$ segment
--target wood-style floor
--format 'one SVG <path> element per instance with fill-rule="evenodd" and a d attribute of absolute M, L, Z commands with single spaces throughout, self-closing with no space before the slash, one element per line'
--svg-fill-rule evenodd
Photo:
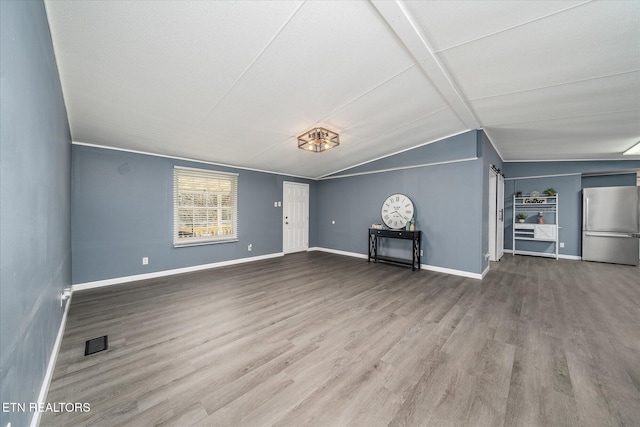
<path fill-rule="evenodd" d="M 313 252 L 194 273 L 75 293 L 47 402 L 90 402 L 89 413 L 44 414 L 41 426 L 117 425 L 230 426 L 607 426 L 640 426 L 640 269 L 635 267 L 506 255 L 482 281 L 382 264 L 327 253 Z M 109 337 L 109 350 L 84 357 L 84 341 L 104 335 Z"/>

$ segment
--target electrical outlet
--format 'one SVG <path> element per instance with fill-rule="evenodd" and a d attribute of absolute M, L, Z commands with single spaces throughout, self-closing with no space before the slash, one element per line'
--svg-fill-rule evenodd
<path fill-rule="evenodd" d="M 335 224 L 335 220 L 332 220 L 332 224 Z"/>
<path fill-rule="evenodd" d="M 565 247 L 565 243 L 564 242 L 560 242 L 560 248 L 564 248 Z"/>
<path fill-rule="evenodd" d="M 252 244 L 249 244 L 248 247 L 248 251 L 252 251 Z"/>
<path fill-rule="evenodd" d="M 281 201 L 278 201 L 277 204 L 278 207 L 281 207 Z"/>
<path fill-rule="evenodd" d="M 420 256 L 423 256 L 423 250 L 420 250 Z"/>
<path fill-rule="evenodd" d="M 144 265 L 148 265 L 149 261 L 149 258 L 147 257 L 143 257 L 142 260 L 142 264 Z"/>
<path fill-rule="evenodd" d="M 274 207 L 278 207 L 278 203 L 276 200 L 274 203 Z"/>

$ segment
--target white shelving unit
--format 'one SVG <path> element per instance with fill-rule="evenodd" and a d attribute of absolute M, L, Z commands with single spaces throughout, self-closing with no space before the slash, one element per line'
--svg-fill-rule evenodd
<path fill-rule="evenodd" d="M 559 212 L 558 206 L 559 194 L 552 196 L 541 195 L 537 196 L 527 195 L 517 196 L 513 195 L 513 239 L 512 248 L 514 254 L 520 254 L 533 255 L 558 258 L 559 242 L 559 226 L 558 222 Z M 527 251 L 517 249 L 517 242 L 528 241 L 549 242 L 554 244 L 554 253 L 547 252 Z M 527 220 L 534 216 L 537 222 L 537 216 L 542 211 L 545 221 L 543 224 L 529 222 L 521 223 L 515 218 L 517 214 L 522 213 L 528 216 Z"/>

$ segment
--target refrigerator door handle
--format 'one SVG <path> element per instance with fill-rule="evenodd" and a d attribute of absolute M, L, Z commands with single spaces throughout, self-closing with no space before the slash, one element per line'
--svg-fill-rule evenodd
<path fill-rule="evenodd" d="M 640 234 L 626 233 L 622 233 L 600 232 L 592 232 L 586 231 L 584 234 L 588 236 L 603 237 L 618 237 L 627 238 L 636 237 L 640 237 Z"/>
<path fill-rule="evenodd" d="M 585 197 L 583 201 L 583 228 L 584 230 L 588 230 L 588 215 L 589 201 L 588 197 Z"/>

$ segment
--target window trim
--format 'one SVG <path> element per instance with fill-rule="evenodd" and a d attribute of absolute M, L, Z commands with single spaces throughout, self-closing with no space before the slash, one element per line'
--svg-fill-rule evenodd
<path fill-rule="evenodd" d="M 173 198 L 172 202 L 173 208 L 173 228 L 172 232 L 173 247 L 176 248 L 234 242 L 238 242 L 238 173 L 223 172 L 209 169 L 187 167 L 174 165 L 173 172 Z M 178 178 L 181 176 L 188 176 L 190 175 L 194 177 L 218 179 L 228 179 L 231 185 L 230 198 L 231 219 L 232 235 L 197 237 L 179 237 L 179 218 L 178 211 L 180 207 L 178 200 L 179 189 L 178 188 Z M 219 210 L 224 208 L 212 208 Z"/>

